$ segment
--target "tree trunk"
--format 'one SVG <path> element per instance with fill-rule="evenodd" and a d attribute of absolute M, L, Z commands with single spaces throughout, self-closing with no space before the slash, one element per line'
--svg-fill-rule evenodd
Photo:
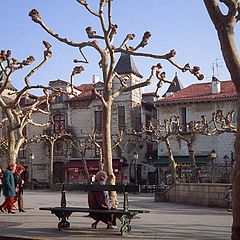
<path fill-rule="evenodd" d="M 109 103 L 108 105 L 103 107 L 103 116 L 102 121 L 103 121 L 102 125 L 103 125 L 102 129 L 103 141 L 103 146 L 104 170 L 107 172 L 108 176 L 113 176 L 112 158 L 111 135 L 111 106 Z"/>
<path fill-rule="evenodd" d="M 169 166 L 171 173 L 172 185 L 176 184 L 177 180 L 176 182 L 176 165 L 177 165 L 174 159 L 172 150 L 170 144 L 168 137 L 167 139 L 166 137 L 165 141 L 168 152 L 169 162 Z"/>
<path fill-rule="evenodd" d="M 87 182 L 89 183 L 91 181 L 89 171 L 87 166 L 87 162 L 86 161 L 85 156 L 82 155 L 82 157 L 81 155 L 82 159 L 84 170 L 87 176 Z"/>
<path fill-rule="evenodd" d="M 112 185 L 114 185 L 116 179 L 113 170 L 112 152 L 112 148 L 111 129 L 111 124 L 112 104 L 110 101 L 108 104 L 103 106 L 102 125 L 103 145 L 102 150 L 103 148 L 103 155 L 104 169 L 106 172 L 108 176 L 108 182 Z M 117 206 L 118 202 L 116 192 L 110 192 L 110 198 L 112 203 Z"/>
<path fill-rule="evenodd" d="M 192 168 L 195 168 L 196 167 L 196 163 L 194 151 L 194 144 L 190 142 L 186 145 L 188 146 L 189 156 L 190 163 Z"/>
<path fill-rule="evenodd" d="M 16 163 L 16 162 L 18 155 L 19 149 L 24 142 L 25 139 L 24 138 L 20 138 L 16 141 L 18 141 L 18 144 L 16 144 L 15 130 L 8 130 L 8 147 L 7 158 L 8 164 L 12 163 Z"/>
<path fill-rule="evenodd" d="M 49 141 L 50 147 L 50 158 L 49 173 L 49 183 L 52 184 L 53 182 L 53 169 L 54 153 L 54 147 L 55 141 Z"/>

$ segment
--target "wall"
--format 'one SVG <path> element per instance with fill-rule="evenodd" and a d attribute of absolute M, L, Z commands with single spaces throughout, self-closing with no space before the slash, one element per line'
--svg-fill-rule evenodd
<path fill-rule="evenodd" d="M 224 193 L 228 187 L 231 185 L 227 184 L 222 184 L 202 183 L 204 184 L 198 183 L 194 184 L 194 183 L 183 183 L 181 184 L 177 184 L 166 192 L 156 192 L 155 195 L 155 202 L 165 202 L 163 201 L 171 202 L 189 204 L 202 206 L 213 207 L 226 207 L 226 203 L 224 199 Z"/>

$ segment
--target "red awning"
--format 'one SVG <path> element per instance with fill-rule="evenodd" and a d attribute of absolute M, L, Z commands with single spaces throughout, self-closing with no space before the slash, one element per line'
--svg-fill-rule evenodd
<path fill-rule="evenodd" d="M 83 162 L 79 160 L 70 160 L 70 161 L 66 163 L 63 167 L 63 169 L 75 168 L 82 169 L 83 169 Z M 88 169 L 96 170 L 98 169 L 99 161 L 97 160 L 86 160 Z M 119 168 L 120 164 L 119 160 L 113 160 L 113 168 Z"/>

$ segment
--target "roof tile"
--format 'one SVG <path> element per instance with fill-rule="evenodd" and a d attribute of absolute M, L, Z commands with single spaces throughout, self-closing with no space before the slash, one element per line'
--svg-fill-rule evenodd
<path fill-rule="evenodd" d="M 162 103 L 171 103 L 185 100 L 185 101 L 189 100 L 190 101 L 212 100 L 214 99 L 229 98 L 236 97 L 236 92 L 235 87 L 232 81 L 221 81 L 221 92 L 216 94 L 212 94 L 212 83 L 203 83 L 193 84 L 177 92 L 170 96 L 160 99 L 155 103 L 157 103 L 161 104 Z"/>

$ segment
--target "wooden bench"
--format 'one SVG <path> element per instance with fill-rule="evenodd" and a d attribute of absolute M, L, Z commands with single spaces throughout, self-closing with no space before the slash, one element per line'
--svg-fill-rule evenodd
<path fill-rule="evenodd" d="M 100 213 L 98 214 L 104 213 L 115 214 L 120 220 L 122 225 L 120 231 L 122 236 L 131 231 L 131 225 L 130 225 L 132 218 L 136 215 L 140 213 L 148 213 L 151 211 L 147 210 L 129 209 L 128 193 L 135 193 L 140 191 L 140 186 L 138 185 L 128 184 L 106 185 L 82 184 L 76 185 L 74 190 L 79 190 L 87 192 L 88 191 L 115 191 L 119 193 L 123 193 L 124 198 L 123 203 L 123 207 L 119 209 L 115 210 L 106 210 L 94 209 L 78 207 L 66 207 L 66 195 L 65 186 L 63 183 L 61 193 L 61 202 L 60 207 L 42 207 L 38 210 L 46 210 L 51 211 L 51 213 L 56 215 L 59 219 L 58 228 L 60 230 L 65 229 L 70 227 L 70 223 L 67 220 L 73 212 L 94 213 Z"/>

